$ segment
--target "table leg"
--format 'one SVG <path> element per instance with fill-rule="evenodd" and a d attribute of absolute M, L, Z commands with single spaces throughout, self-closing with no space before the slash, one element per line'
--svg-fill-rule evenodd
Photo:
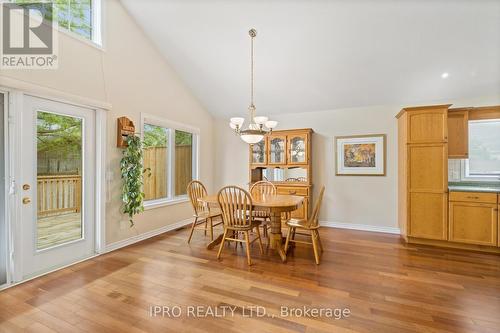
<path fill-rule="evenodd" d="M 220 235 L 208 244 L 206 248 L 209 250 L 213 249 L 216 246 L 221 243 L 221 242 L 223 238 L 223 234 L 220 234 Z"/>
<path fill-rule="evenodd" d="M 286 260 L 286 255 L 283 249 L 282 239 L 281 226 L 281 213 L 277 212 L 276 213 L 272 212 L 271 215 L 271 233 L 269 236 L 270 244 L 270 248 L 276 250 L 284 263 Z"/>

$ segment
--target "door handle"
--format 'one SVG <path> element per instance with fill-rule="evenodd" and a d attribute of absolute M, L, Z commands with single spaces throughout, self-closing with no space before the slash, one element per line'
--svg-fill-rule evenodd
<path fill-rule="evenodd" d="M 31 199 L 28 197 L 24 197 L 22 200 L 23 204 L 26 204 L 24 205 L 31 203 Z"/>
<path fill-rule="evenodd" d="M 30 189 L 30 185 L 28 184 L 23 184 L 22 188 L 24 189 L 22 190 L 29 190 Z"/>

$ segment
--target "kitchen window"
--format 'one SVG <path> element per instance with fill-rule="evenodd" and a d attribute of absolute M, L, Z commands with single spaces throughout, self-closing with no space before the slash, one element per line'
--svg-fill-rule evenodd
<path fill-rule="evenodd" d="M 186 189 L 189 182 L 198 177 L 198 150 L 199 130 L 185 125 L 162 119 L 152 116 L 143 115 L 142 121 L 144 149 L 144 167 L 150 170 L 145 173 L 144 181 L 145 207 L 160 206 L 173 203 L 187 201 L 187 193 Z"/>
<path fill-rule="evenodd" d="M 101 23 L 101 0 L 53 0 L 53 7 L 54 13 L 42 13 L 47 19 L 54 20 L 54 16 L 61 31 L 66 31 L 73 35 L 77 35 L 85 40 L 91 41 L 96 44 L 101 45 L 101 33 L 100 29 Z M 26 0 L 12 0 L 12 2 L 17 4 L 20 6 L 27 6 L 40 1 Z"/>
<path fill-rule="evenodd" d="M 469 122 L 469 158 L 464 161 L 464 178 L 470 180 L 500 181 L 500 119 L 494 119 L 492 120 L 478 120 Z"/>

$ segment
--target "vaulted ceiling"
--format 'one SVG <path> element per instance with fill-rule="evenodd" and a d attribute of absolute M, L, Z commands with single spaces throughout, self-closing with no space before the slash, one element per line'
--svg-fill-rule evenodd
<path fill-rule="evenodd" d="M 258 114 L 269 114 L 314 111 L 359 106 L 395 104 L 411 104 L 433 100 L 475 97 L 500 93 L 500 1 L 432 0 L 354 0 L 348 1 L 296 0 L 252 1 L 230 0 L 199 1 L 193 0 L 121 0 L 126 8 L 196 96 L 210 112 L 217 116 L 229 117 L 245 113 L 249 102 L 250 60 L 249 28 L 254 28 L 259 32 L 255 42 L 256 62 L 256 103 Z"/>

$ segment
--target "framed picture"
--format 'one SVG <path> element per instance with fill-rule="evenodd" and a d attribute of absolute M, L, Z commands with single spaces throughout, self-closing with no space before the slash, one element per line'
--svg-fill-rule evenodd
<path fill-rule="evenodd" d="M 386 172 L 386 134 L 374 134 L 372 135 L 343 136 L 335 137 L 336 171 L 336 175 L 341 176 L 385 176 Z"/>

